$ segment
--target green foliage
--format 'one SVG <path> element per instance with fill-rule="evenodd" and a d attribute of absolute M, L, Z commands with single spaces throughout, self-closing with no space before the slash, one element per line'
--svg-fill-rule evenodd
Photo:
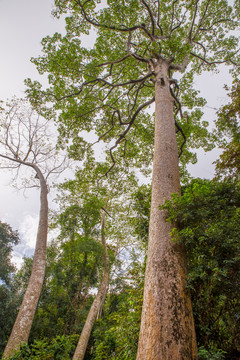
<path fill-rule="evenodd" d="M 239 139 L 240 135 L 239 123 L 240 111 L 240 81 L 236 79 L 233 83 L 229 93 L 228 94 L 231 100 L 231 102 L 221 108 L 218 112 L 218 118 L 216 122 L 218 133 L 217 133 L 219 140 L 224 136 L 228 136 L 233 139 Z"/>
<path fill-rule="evenodd" d="M 188 258 L 188 287 L 191 291 L 198 343 L 211 353 L 211 349 L 221 349 L 227 353 L 226 359 L 234 359 L 240 351 L 239 334 L 239 317 L 238 286 L 240 271 L 239 248 L 240 236 L 240 185 L 229 182 L 220 183 L 197 179 L 184 189 L 181 197 L 173 194 L 172 201 L 167 201 L 164 207 L 169 213 L 169 220 L 175 223 L 176 227 L 173 233 L 173 241 L 180 241 L 185 244 Z"/>
<path fill-rule="evenodd" d="M 27 93 L 34 104 L 41 105 L 42 112 L 48 116 L 51 109 L 59 112 L 58 123 L 61 145 L 67 143 L 72 156 L 84 157 L 84 153 L 89 148 L 83 131 L 92 132 L 98 136 L 98 140 L 112 146 L 111 160 L 125 158 L 128 166 L 134 166 L 144 172 L 149 171 L 153 155 L 154 122 L 149 107 L 154 101 L 154 85 L 155 75 L 152 68 L 153 61 L 169 59 L 169 77 L 173 78 L 176 71 L 183 70 L 178 85 L 172 87 L 175 99 L 175 117 L 185 134 L 186 142 L 181 163 L 196 162 L 196 156 L 191 149 L 202 147 L 207 150 L 215 146 L 207 129 L 208 123 L 201 120 L 202 113 L 201 108 L 205 102 L 194 87 L 194 74 L 217 69 L 218 63 L 224 63 L 233 67 L 236 75 L 239 71 L 239 61 L 237 52 L 238 38 L 232 35 L 232 31 L 237 27 L 239 11 L 237 4 L 231 7 L 226 0 L 205 0 L 200 3 L 196 0 L 185 0 L 164 2 L 131 0 L 117 1 L 108 1 L 106 5 L 96 0 L 86 1 L 67 1 L 55 0 L 56 8 L 54 12 L 57 17 L 64 15 L 66 20 L 66 35 L 56 33 L 42 40 L 42 56 L 31 60 L 41 74 L 48 74 L 49 86 L 45 91 L 38 82 L 27 79 L 26 83 L 28 87 Z M 84 46 L 83 37 L 87 34 L 94 34 L 95 40 Z M 177 138 L 180 149 L 183 142 L 182 132 L 178 131 Z M 185 66 L 180 66 L 185 63 L 189 64 L 187 71 Z"/>
<path fill-rule="evenodd" d="M 203 347 L 201 346 L 198 351 L 198 354 L 199 360 L 224 360 L 225 358 L 225 352 L 221 351 L 223 350 L 219 350 L 213 349 L 207 350 Z"/>
<path fill-rule="evenodd" d="M 148 236 L 149 222 L 150 214 L 151 192 L 151 187 L 148 185 L 142 185 L 137 188 L 137 189 L 132 195 L 132 209 L 134 210 L 134 214 L 132 219 L 131 220 L 134 230 L 135 233 L 139 238 L 142 241 L 146 244 L 148 240 Z"/>
<path fill-rule="evenodd" d="M 216 170 L 215 175 L 217 179 L 231 179 L 234 181 L 239 180 L 240 168 L 240 145 L 239 140 L 237 141 L 232 141 L 227 145 L 224 148 L 224 150 L 219 159 L 215 162 L 216 166 Z"/>
<path fill-rule="evenodd" d="M 220 156 L 220 159 L 216 161 L 216 177 L 219 179 L 225 178 L 239 181 L 240 167 L 240 122 L 240 81 L 235 79 L 229 96 L 232 102 L 222 107 L 218 113 L 218 118 L 216 122 L 217 131 L 216 132 L 216 139 L 221 147 L 225 148 L 223 152 Z"/>
<path fill-rule="evenodd" d="M 77 171 L 76 179 L 62 185 L 59 198 L 61 206 L 58 222 L 64 243 L 58 256 L 54 257 L 46 284 L 45 294 L 40 302 L 38 324 L 41 330 L 40 319 L 47 319 L 43 333 L 53 326 L 53 333 L 57 331 L 68 333 L 81 328 L 81 309 L 87 308 L 84 302 L 88 289 L 96 284 L 100 253 L 96 241 L 99 234 L 99 214 L 110 192 L 113 199 L 122 196 L 135 182 L 129 171 L 123 182 L 121 172 L 109 173 L 110 187 L 101 179 L 113 163 L 121 169 L 138 168 L 146 175 L 151 167 L 153 155 L 154 121 L 149 106 L 154 102 L 155 76 L 153 63 L 164 59 L 169 61 L 168 77 L 173 81 L 171 87 L 175 101 L 174 115 L 186 138 L 182 162 L 197 161 L 192 149 L 202 147 L 208 150 L 214 145 L 207 130 L 208 122 L 203 122 L 201 109 L 205 102 L 194 88 L 194 75 L 206 70 L 216 71 L 218 63 L 225 63 L 235 69 L 235 74 L 239 74 L 238 39 L 232 35 L 238 24 L 239 0 L 232 8 L 226 0 L 173 0 L 167 1 L 109 0 L 104 4 L 97 0 L 55 0 L 55 17 L 64 15 L 66 22 L 66 33 L 48 36 L 42 40 L 43 51 L 40 57 L 32 60 L 41 74 L 48 74 L 49 86 L 45 91 L 38 82 L 27 80 L 28 94 L 33 104 L 38 106 L 47 119 L 55 112 L 58 116 L 59 142 L 61 146 L 67 145 L 70 156 L 76 160 L 85 160 L 84 169 Z M 166 206 L 180 230 L 174 232 L 174 240 L 184 242 L 187 249 L 189 264 L 188 286 L 193 295 L 199 345 L 205 346 L 200 349 L 200 356 L 220 358 L 221 348 L 230 354 L 238 348 L 236 337 L 238 306 L 236 301 L 237 269 L 236 249 L 239 231 L 239 197 L 231 188 L 212 187 L 208 182 L 187 188 L 182 198 L 174 197 L 176 213 L 169 202 Z M 142 282 L 139 288 L 129 285 L 108 299 L 103 319 L 99 320 L 92 339 L 95 359 L 135 359 L 142 294 Z M 133 202 L 136 218 L 129 222 L 124 221 L 123 203 L 113 200 L 108 209 L 118 221 L 110 220 L 106 230 L 111 239 L 120 241 L 121 245 L 132 240 L 128 235 L 129 228 L 135 227 L 135 234 L 146 242 L 148 223 L 149 189 L 142 187 L 130 200 L 127 194 L 125 207 Z M 86 139 L 86 132 L 96 135 L 99 142 L 104 142 L 112 151 L 107 155 L 105 164 L 93 164 L 93 154 Z M 95 43 L 84 47 L 81 36 L 94 31 Z M 174 86 L 174 72 L 182 71 L 180 80 Z M 177 139 L 180 151 L 183 138 L 182 132 L 178 130 Z"/>
<path fill-rule="evenodd" d="M 13 246 L 19 242 L 19 236 L 17 232 L 12 229 L 10 225 L 0 221 L 0 356 L 3 351 L 5 347 L 7 339 L 9 335 L 17 313 L 17 308 L 19 304 L 19 296 L 16 292 L 16 288 L 14 282 L 15 268 L 11 262 L 11 258 Z"/>
<path fill-rule="evenodd" d="M 94 359 L 99 360 L 109 359 L 120 360 L 134 360 L 136 357 L 138 338 L 140 326 L 141 312 L 142 298 L 135 289 L 130 289 L 118 296 L 117 295 L 111 299 L 111 295 L 107 300 L 107 303 L 105 307 L 106 312 L 107 307 L 111 305 L 110 301 L 113 300 L 117 306 L 117 311 L 108 314 L 108 317 L 102 319 L 97 322 L 93 336 L 95 339 Z M 142 294 L 142 288 L 141 290 L 141 296 Z"/>
<path fill-rule="evenodd" d="M 110 293 L 107 298 L 104 306 L 102 318 L 96 323 L 92 338 L 93 348 L 93 359 L 98 360 L 110 359 L 115 360 L 135 360 L 136 358 L 138 339 L 140 326 L 143 292 L 144 267 L 137 262 L 133 261 L 129 267 L 128 275 L 128 279 L 118 291 Z"/>
<path fill-rule="evenodd" d="M 92 290 L 96 291 L 101 278 L 104 264 L 104 250 L 101 241 L 101 213 L 107 205 L 105 211 L 107 219 L 105 229 L 106 242 L 110 237 L 111 243 L 108 247 L 110 266 L 115 261 L 116 243 L 122 243 L 122 237 L 127 243 L 126 230 L 123 224 L 126 217 L 125 211 L 129 208 L 125 200 L 124 208 L 121 203 L 121 195 L 130 184 L 135 184 L 135 177 L 128 172 L 122 173 L 117 165 L 107 180 L 103 175 L 108 170 L 108 163 L 96 163 L 91 154 L 88 154 L 85 165 L 82 169 L 77 170 L 75 178 L 60 185 L 57 200 L 60 206 L 59 212 L 54 215 L 54 225 L 59 231 L 58 241 L 54 242 L 48 247 L 46 277 L 37 312 L 33 324 L 30 336 L 31 341 L 47 336 L 51 339 L 58 335 L 64 334 L 81 333 L 86 318 L 93 299 Z M 106 199 L 110 200 L 106 205 Z M 117 220 L 113 217 L 117 214 Z"/>
<path fill-rule="evenodd" d="M 14 273 L 14 267 L 11 263 L 11 254 L 13 246 L 16 245 L 19 241 L 19 236 L 17 231 L 13 231 L 13 229 L 7 224 L 0 221 L 0 280 L 4 282 L 4 283 L 8 285 L 10 280 L 11 274 L 13 271 Z"/>
<path fill-rule="evenodd" d="M 69 335 L 75 333 L 80 333 L 92 302 L 92 297 L 88 292 L 97 286 L 103 263 L 102 257 L 103 251 L 101 244 L 91 238 L 81 236 L 76 233 L 74 238 L 64 242 L 54 241 L 48 246 L 47 253 L 47 262 L 45 279 L 41 295 L 30 333 L 30 342 L 36 340 L 40 340 L 46 337 L 50 340 L 62 335 Z M 21 298 L 28 283 L 32 265 L 32 259 L 26 258 L 23 265 L 14 278 L 14 292 L 12 296 L 15 301 Z M 11 316 L 15 321 L 16 311 L 16 304 L 14 312 L 2 318 L 9 328 Z"/>
<path fill-rule="evenodd" d="M 188 279 L 187 286 L 191 292 L 199 349 L 199 358 L 203 360 L 209 359 L 237 359 L 240 351 L 239 336 L 239 307 L 238 296 L 240 264 L 239 254 L 240 212 L 240 185 L 232 182 L 221 182 L 197 179 L 192 181 L 189 185 L 182 188 L 183 196 L 173 195 L 172 200 L 167 202 L 163 207 L 169 212 L 169 218 L 176 226 L 172 234 L 173 241 L 180 241 L 184 243 L 187 251 L 188 269 Z M 138 236 L 147 239 L 150 204 L 150 192 L 146 186 L 142 186 L 135 193 L 133 197 L 134 208 L 138 214 L 134 222 Z"/>
<path fill-rule="evenodd" d="M 17 291 L 21 294 L 22 298 L 26 290 L 31 273 L 32 270 L 33 258 L 31 258 L 23 257 L 23 264 L 19 270 L 16 273 L 13 280 L 14 284 L 14 285 L 17 290 Z"/>
<path fill-rule="evenodd" d="M 17 315 L 18 306 L 20 305 L 20 298 L 15 290 L 12 285 L 8 286 L 4 285 L 0 285 L 0 357 L 6 345 L 6 342 L 10 334 L 13 325 Z"/>
<path fill-rule="evenodd" d="M 78 233 L 81 228 L 85 236 L 89 236 L 94 233 L 97 224 L 99 224 L 100 218 L 100 210 L 103 205 L 102 201 L 96 198 L 96 196 L 92 196 L 90 195 L 83 203 L 80 207 L 78 204 L 71 205 L 62 213 L 59 215 L 58 222 L 61 228 L 61 236 L 66 238 L 74 237 L 74 233 Z"/>
<path fill-rule="evenodd" d="M 48 250 L 48 258 L 45 281 L 38 307 L 32 327 L 30 336 L 30 340 L 43 338 L 47 336 L 50 340 L 59 335 L 69 335 L 75 333 L 80 333 L 82 328 L 92 301 L 92 296 L 89 295 L 89 290 L 97 286 L 99 272 L 102 266 L 102 256 L 103 250 L 101 244 L 92 239 L 76 236 L 75 238 L 65 242 L 59 246 L 53 243 Z"/>
<path fill-rule="evenodd" d="M 23 344 L 21 347 L 20 351 L 15 354 L 10 360 L 26 360 L 24 359 L 33 360 L 68 360 L 72 359 L 77 342 L 78 338 L 78 335 L 72 335 L 70 336 L 58 336 L 52 340 L 45 339 L 41 340 L 35 340 L 31 345 Z"/>

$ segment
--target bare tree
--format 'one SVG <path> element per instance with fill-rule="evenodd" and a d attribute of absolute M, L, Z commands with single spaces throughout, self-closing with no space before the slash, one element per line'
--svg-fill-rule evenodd
<path fill-rule="evenodd" d="M 1 108 L 0 116 L 0 157 L 2 160 L 0 164 L 0 169 L 16 169 L 15 181 L 19 176 L 22 169 L 27 167 L 33 171 L 33 175 L 25 183 L 24 187 L 36 187 L 40 188 L 40 205 L 39 220 L 35 251 L 31 275 L 29 281 L 19 312 L 6 347 L 4 353 L 4 358 L 10 358 L 19 348 L 21 344 L 28 341 L 30 331 L 41 292 L 45 274 L 46 256 L 48 225 L 48 179 L 51 174 L 58 174 L 66 168 L 66 157 L 63 156 L 60 161 L 56 147 L 48 140 L 54 136 L 49 131 L 49 122 L 41 117 L 37 111 L 31 107 L 26 100 L 20 99 L 13 99 L 10 103 L 6 104 L 6 109 Z"/>

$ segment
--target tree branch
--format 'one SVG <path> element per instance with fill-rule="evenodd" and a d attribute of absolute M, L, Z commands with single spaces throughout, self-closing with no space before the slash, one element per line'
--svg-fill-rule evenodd
<path fill-rule="evenodd" d="M 107 62 L 96 65 L 96 67 L 100 67 L 108 65 L 112 65 L 123 62 L 125 60 L 130 57 L 131 57 L 131 54 L 129 54 L 127 55 L 122 58 L 118 60 L 112 61 Z"/>
<path fill-rule="evenodd" d="M 110 149 L 110 155 L 113 163 L 112 165 L 105 174 L 106 177 L 109 172 L 110 172 L 115 165 L 116 162 L 113 155 L 113 151 L 121 142 L 125 140 L 125 137 L 131 128 L 137 116 L 141 110 L 150 105 L 155 101 L 155 97 L 153 97 L 153 98 L 141 105 L 138 108 L 132 117 L 130 122 L 128 123 L 128 127 L 119 135 L 117 136 L 119 137 L 118 140 L 117 139 L 115 143 Z"/>
<path fill-rule="evenodd" d="M 192 40 L 195 40 L 199 32 L 207 13 L 208 8 L 211 2 L 211 0 L 208 0 L 206 4 L 205 9 L 202 16 L 199 20 L 199 22 L 195 33 L 193 37 L 192 36 Z"/>
<path fill-rule="evenodd" d="M 150 35 L 154 36 L 155 32 L 155 23 L 153 15 L 151 10 L 149 6 L 146 2 L 145 0 L 141 0 L 142 3 L 146 8 L 149 14 L 152 26 L 152 34 Z"/>
<path fill-rule="evenodd" d="M 189 54 L 186 54 L 186 55 L 182 63 L 183 64 L 178 65 L 180 64 L 175 64 L 171 63 L 169 67 L 169 69 L 181 71 L 185 71 L 186 68 L 188 64 L 189 60 Z"/>
<path fill-rule="evenodd" d="M 240 66 L 240 64 L 238 64 L 231 59 L 231 58 L 223 60 L 209 61 L 199 55 L 196 54 L 192 52 L 190 54 L 195 57 L 199 59 L 209 65 L 221 64 L 229 62 L 236 66 Z"/>
<path fill-rule="evenodd" d="M 153 72 L 151 71 L 149 71 L 146 75 L 141 78 L 135 80 L 133 79 L 130 80 L 122 83 L 116 83 L 116 84 L 108 82 L 108 81 L 103 78 L 97 78 L 93 80 L 88 81 L 83 83 L 78 91 L 74 93 L 63 96 L 59 98 L 58 99 L 55 95 L 56 100 L 59 101 L 63 100 L 67 98 L 77 96 L 82 92 L 83 88 L 91 84 L 95 85 L 99 83 L 104 83 L 102 84 L 110 87 L 113 88 L 126 86 L 132 84 L 136 84 L 146 80 L 152 76 Z"/>
<path fill-rule="evenodd" d="M 176 95 L 170 86 L 170 92 L 172 96 L 178 105 L 178 109 L 176 114 L 175 115 L 175 124 L 177 129 L 177 133 L 179 130 L 183 138 L 183 141 L 180 147 L 180 151 L 178 157 L 180 158 L 183 152 L 183 148 L 187 140 L 185 135 L 181 127 L 177 121 L 176 118 L 178 112 L 180 112 L 180 116 L 182 120 L 183 119 L 182 108 L 181 109 L 181 104 Z M 176 83 L 175 85 L 177 85 Z"/>
<path fill-rule="evenodd" d="M 161 34 L 162 37 L 163 35 L 163 30 L 161 26 L 159 21 L 160 19 L 160 0 L 157 0 L 158 4 L 158 14 L 157 25 L 160 30 Z"/>
<path fill-rule="evenodd" d="M 102 28 L 115 31 L 125 32 L 129 32 L 134 31 L 138 29 L 143 30 L 148 37 L 152 37 L 151 33 L 149 33 L 145 26 L 141 25 L 137 25 L 130 27 L 126 27 L 125 25 L 121 24 L 120 27 L 103 24 L 101 24 L 94 19 L 90 19 L 85 11 L 84 6 L 86 3 L 86 1 L 83 5 L 80 0 L 77 0 L 76 2 L 79 6 L 83 17 L 87 22 L 96 27 Z"/>

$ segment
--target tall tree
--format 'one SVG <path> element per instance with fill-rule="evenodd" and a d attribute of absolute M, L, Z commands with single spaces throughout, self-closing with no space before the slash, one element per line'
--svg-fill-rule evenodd
<path fill-rule="evenodd" d="M 109 167 L 109 162 L 96 162 L 90 149 L 82 168 L 77 170 L 75 179 L 60 185 L 59 187 L 62 191 L 59 195 L 59 201 L 61 209 L 65 209 L 60 218 L 63 217 L 60 222 L 63 233 L 74 237 L 78 231 L 88 242 L 92 236 L 94 238 L 99 238 L 103 249 L 102 257 L 103 268 L 96 295 L 90 309 L 83 328 L 81 334 L 73 359 L 84 359 L 85 354 L 94 323 L 97 317 L 100 317 L 108 290 L 111 266 L 108 253 L 109 249 L 108 239 L 112 249 L 115 249 L 116 255 L 121 245 L 124 246 L 121 240 L 125 235 L 124 221 L 126 224 L 126 213 L 128 209 L 129 201 L 129 193 L 125 190 L 131 185 L 133 188 L 136 184 L 136 180 L 134 175 L 123 170 L 119 164 L 112 170 L 107 180 L 103 175 Z M 102 223 L 99 229 L 99 222 Z"/>
<path fill-rule="evenodd" d="M 35 176 L 32 183 L 27 181 L 26 186 L 36 186 L 41 189 L 39 220 L 35 251 L 31 274 L 25 294 L 10 336 L 4 352 L 4 357 L 9 358 L 15 351 L 19 349 L 21 343 L 28 341 L 29 334 L 43 284 L 45 272 L 48 223 L 48 188 L 47 181 L 50 174 L 55 172 L 60 173 L 64 168 L 64 161 L 57 162 L 58 160 L 55 146 L 51 146 L 47 139 L 51 136 L 47 129 L 47 121 L 39 116 L 38 112 L 29 106 L 27 100 L 19 100 L 13 99 L 10 103 L 6 104 L 6 109 L 1 108 L 0 121 L 1 128 L 0 147 L 1 168 L 13 169 L 17 170 L 17 175 L 23 166 L 34 170 Z"/>
<path fill-rule="evenodd" d="M 103 212 L 101 223 L 101 231 L 102 243 L 104 251 L 103 259 L 104 267 L 101 282 L 99 286 L 98 291 L 89 311 L 87 318 L 85 323 L 73 357 L 75 359 L 83 360 L 85 355 L 86 350 L 92 330 L 95 320 L 103 307 L 108 290 L 109 284 L 109 259 L 108 252 L 105 235 L 105 215 Z"/>
<path fill-rule="evenodd" d="M 117 160 L 117 152 L 128 160 L 128 165 L 142 167 L 150 163 L 154 152 L 152 180 L 152 194 L 148 249 L 141 327 L 137 359 L 197 359 L 196 343 L 190 297 L 185 287 L 186 281 L 186 258 L 183 246 L 172 242 L 170 235 L 172 227 L 166 220 L 166 212 L 158 208 L 174 193 L 180 193 L 178 157 L 182 152 L 185 141 L 190 146 L 207 145 L 206 123 L 200 123 L 201 113 L 199 106 L 203 105 L 203 100 L 197 98 L 197 92 L 192 87 L 194 74 L 198 74 L 205 70 L 215 70 L 218 64 L 227 63 L 239 71 L 238 40 L 231 32 L 237 27 L 237 17 L 239 13 L 238 1 L 234 10 L 225 0 L 174 0 L 166 2 L 150 0 L 110 0 L 106 3 L 96 0 L 56 0 L 56 16 L 66 15 L 66 35 L 55 34 L 42 40 L 44 56 L 33 60 L 41 73 L 48 72 L 50 87 L 44 92 L 39 83 L 28 80 L 29 92 L 33 102 L 38 103 L 53 101 L 57 110 L 62 110 L 59 117 L 61 136 L 73 136 L 75 144 L 83 144 L 84 140 L 80 137 L 79 130 L 94 130 L 101 140 L 108 142 L 114 138 L 116 143 L 110 146 L 110 155 L 114 166 Z M 81 47 L 80 35 L 90 33 L 94 28 L 96 40 L 92 49 Z M 155 125 L 145 110 L 155 102 Z M 179 84 L 173 77 L 174 72 L 180 72 L 182 76 Z M 189 159 L 192 155 L 185 150 L 185 159 Z"/>

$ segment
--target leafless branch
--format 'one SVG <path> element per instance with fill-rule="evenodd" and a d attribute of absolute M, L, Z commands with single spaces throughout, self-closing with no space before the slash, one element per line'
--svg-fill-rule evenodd
<path fill-rule="evenodd" d="M 42 177 L 46 180 L 50 174 L 58 174 L 65 169 L 68 165 L 65 157 L 59 155 L 55 148 L 55 143 L 50 142 L 54 137 L 49 130 L 50 129 L 48 121 L 40 117 L 38 111 L 34 110 L 26 100 L 20 99 L 13 99 L 10 103 L 6 104 L 5 109 L 3 107 L 0 112 L 0 123 L 1 127 L 0 140 L 0 157 L 5 161 L 1 163 L 0 168 L 16 169 L 19 170 L 22 165 L 32 168 L 37 174 L 38 178 Z"/>

